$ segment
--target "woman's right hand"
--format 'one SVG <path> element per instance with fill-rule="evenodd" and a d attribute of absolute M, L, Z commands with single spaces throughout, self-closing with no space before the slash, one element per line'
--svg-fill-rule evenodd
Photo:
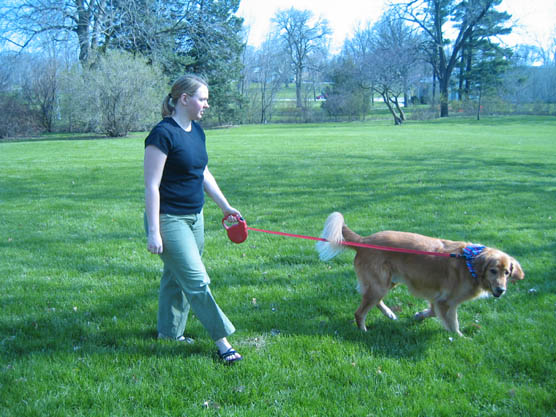
<path fill-rule="evenodd" d="M 161 254 L 163 251 L 163 247 L 162 240 L 160 234 L 161 233 L 150 233 L 148 236 L 147 249 L 150 253 L 155 254 Z"/>

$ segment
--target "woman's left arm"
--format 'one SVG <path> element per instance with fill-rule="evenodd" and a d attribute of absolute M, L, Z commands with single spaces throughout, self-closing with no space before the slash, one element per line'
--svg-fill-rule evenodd
<path fill-rule="evenodd" d="M 208 196 L 219 206 L 223 213 L 225 218 L 226 217 L 232 214 L 237 215 L 241 217 L 241 213 L 236 209 L 231 206 L 228 202 L 226 198 L 220 189 L 214 177 L 209 170 L 207 165 L 204 171 L 204 181 L 203 183 L 204 189 Z"/>

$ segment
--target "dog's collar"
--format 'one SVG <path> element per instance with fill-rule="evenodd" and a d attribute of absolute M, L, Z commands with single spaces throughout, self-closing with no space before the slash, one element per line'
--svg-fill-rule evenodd
<path fill-rule="evenodd" d="M 477 278 L 477 274 L 474 268 L 473 264 L 473 260 L 480 254 L 481 254 L 486 247 L 482 245 L 469 245 L 463 249 L 462 253 L 466 260 L 466 264 L 471 275 L 475 278 Z"/>

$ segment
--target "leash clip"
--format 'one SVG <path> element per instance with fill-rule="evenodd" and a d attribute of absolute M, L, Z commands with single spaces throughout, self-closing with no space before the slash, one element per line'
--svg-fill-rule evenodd
<path fill-rule="evenodd" d="M 243 242 L 247 239 L 248 235 L 248 231 L 246 222 L 243 218 L 235 214 L 232 214 L 222 219 L 222 224 L 224 228 L 227 232 L 229 239 L 233 242 L 238 244 Z"/>

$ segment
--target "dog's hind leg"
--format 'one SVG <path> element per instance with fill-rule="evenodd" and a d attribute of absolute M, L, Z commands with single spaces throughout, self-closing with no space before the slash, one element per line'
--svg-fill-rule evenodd
<path fill-rule="evenodd" d="M 371 289 L 367 289 L 367 291 L 363 294 L 359 308 L 355 311 L 355 320 L 358 327 L 363 331 L 367 331 L 365 320 L 368 313 L 371 308 L 378 304 L 381 300 L 382 296 L 375 294 Z"/>
<path fill-rule="evenodd" d="M 367 279 L 361 280 L 360 278 L 360 289 L 362 293 L 362 297 L 360 305 L 355 314 L 355 320 L 357 325 L 361 330 L 366 331 L 365 319 L 369 311 L 372 307 L 377 306 L 388 318 L 395 319 L 397 318 L 393 312 L 382 302 L 383 297 L 387 294 L 389 286 L 383 286 L 368 277 L 363 277 Z M 361 281 L 366 282 L 366 285 L 362 285 Z"/>

